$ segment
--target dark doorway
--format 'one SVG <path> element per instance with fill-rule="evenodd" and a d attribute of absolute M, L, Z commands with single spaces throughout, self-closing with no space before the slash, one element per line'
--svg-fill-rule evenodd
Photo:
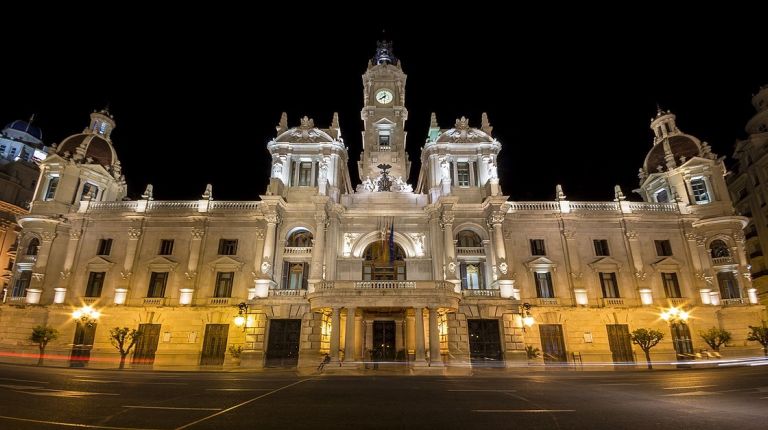
<path fill-rule="evenodd" d="M 297 319 L 272 319 L 269 323 L 270 327 L 266 355 L 266 361 L 265 366 L 270 367 L 288 367 L 297 365 L 298 359 L 301 324 L 301 320 Z"/>
<path fill-rule="evenodd" d="M 678 360 L 685 360 L 694 358 L 692 343 L 689 327 L 684 323 L 676 322 L 671 324 L 672 339 Z"/>
<path fill-rule="evenodd" d="M 160 324 L 140 324 L 138 329 L 142 334 L 136 345 L 133 360 L 133 364 L 148 365 L 154 364 L 155 354 L 158 346 L 161 326 Z"/>
<path fill-rule="evenodd" d="M 372 348 L 372 361 L 394 361 L 396 356 L 395 345 L 395 321 L 373 321 Z"/>
<path fill-rule="evenodd" d="M 562 327 L 560 324 L 540 324 L 539 327 L 543 352 L 543 356 L 545 363 L 567 362 L 567 358 L 566 353 L 563 336 Z"/>
<path fill-rule="evenodd" d="M 206 327 L 200 365 L 223 365 L 224 357 L 227 342 L 229 325 L 227 324 L 207 324 Z"/>
<path fill-rule="evenodd" d="M 97 324 L 92 322 L 91 324 L 78 322 L 76 327 L 70 359 L 70 367 L 84 367 L 88 364 L 90 357 L 90 353 L 93 347 L 95 332 Z"/>
<path fill-rule="evenodd" d="M 499 321 L 490 319 L 470 319 L 468 322 L 470 357 L 473 364 L 504 365 L 502 357 L 501 340 L 499 329 Z"/>
<path fill-rule="evenodd" d="M 634 357 L 631 345 L 631 340 L 627 324 L 613 324 L 611 325 L 606 325 L 610 349 L 612 353 L 612 358 L 614 363 L 634 363 Z"/>

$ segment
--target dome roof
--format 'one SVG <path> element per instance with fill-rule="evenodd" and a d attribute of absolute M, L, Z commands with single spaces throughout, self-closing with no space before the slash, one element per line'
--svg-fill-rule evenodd
<path fill-rule="evenodd" d="M 57 148 L 57 153 L 62 154 L 68 152 L 74 155 L 79 147 L 84 146 L 85 148 L 84 159 L 92 158 L 94 162 L 105 167 L 113 165 L 117 159 L 116 155 L 112 146 L 108 141 L 96 134 L 84 133 L 86 134 L 76 134 L 65 139 Z"/>
<path fill-rule="evenodd" d="M 29 135 L 35 139 L 42 141 L 42 133 L 41 129 L 25 121 L 21 120 L 17 120 L 7 124 L 4 130 L 10 129 L 25 133 Z"/>
<path fill-rule="evenodd" d="M 694 139 L 686 135 L 678 135 L 670 137 L 666 140 L 669 144 L 670 149 L 674 157 L 676 163 L 680 163 L 680 158 L 683 157 L 687 160 L 693 157 L 701 155 L 701 148 L 698 142 Z M 650 174 L 658 172 L 658 166 L 662 166 L 663 170 L 667 170 L 665 156 L 664 141 L 655 144 L 646 157 L 644 165 L 645 170 Z"/>

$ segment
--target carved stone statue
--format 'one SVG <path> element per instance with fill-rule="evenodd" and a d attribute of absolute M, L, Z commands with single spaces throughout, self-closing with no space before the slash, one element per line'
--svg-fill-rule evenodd
<path fill-rule="evenodd" d="M 153 185 L 148 183 L 143 194 L 141 195 L 142 199 L 149 200 L 153 200 Z"/>
<path fill-rule="evenodd" d="M 202 199 L 207 200 L 212 200 L 212 184 L 207 184 L 204 192 L 202 196 Z"/>

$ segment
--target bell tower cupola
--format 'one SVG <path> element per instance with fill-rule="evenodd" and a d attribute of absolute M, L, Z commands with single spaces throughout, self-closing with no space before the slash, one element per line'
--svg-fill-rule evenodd
<path fill-rule="evenodd" d="M 382 172 L 378 165 L 390 165 L 389 176 L 392 180 L 406 188 L 405 183 L 409 177 L 410 163 L 406 149 L 406 134 L 404 127 L 408 114 L 405 104 L 405 86 L 407 75 L 402 71 L 401 63 L 393 54 L 391 41 L 378 41 L 374 57 L 369 61 L 368 68 L 362 77 L 364 93 L 363 107 L 361 111 L 361 118 L 364 124 L 364 130 L 362 134 L 363 150 L 358 166 L 360 179 L 363 183 L 376 182 Z"/>

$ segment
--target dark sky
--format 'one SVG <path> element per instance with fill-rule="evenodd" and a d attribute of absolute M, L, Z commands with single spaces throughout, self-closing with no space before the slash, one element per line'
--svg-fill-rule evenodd
<path fill-rule="evenodd" d="M 710 143 L 717 155 L 731 155 L 735 139 L 744 137 L 743 127 L 752 115 L 751 95 L 768 82 L 764 23 L 748 23 L 748 15 L 734 15 L 715 22 L 697 19 L 631 24 L 619 18 L 612 23 L 519 15 L 499 19 L 456 12 L 453 21 L 419 21 L 407 25 L 371 20 L 354 24 L 320 20 L 314 23 L 306 13 L 281 17 L 279 26 L 270 26 L 233 12 L 225 17 L 217 13 L 206 19 L 168 21 L 166 16 L 142 16 L 140 21 L 97 27 L 52 24 L 43 37 L 22 33 L 12 44 L 26 53 L 16 62 L 4 62 L 0 122 L 26 118 L 35 111 L 49 145 L 85 128 L 89 113 L 109 103 L 118 125 L 112 137 L 128 181 L 130 197 L 135 198 L 152 182 L 156 199 L 197 199 L 211 182 L 216 200 L 254 200 L 265 191 L 269 170 L 266 143 L 273 136 L 281 111 L 287 111 L 291 127 L 298 124 L 300 115 L 312 116 L 319 127 L 327 127 L 334 111 L 339 111 L 343 136 L 350 151 L 351 177 L 358 184 L 355 162 L 359 159 L 362 97 L 361 76 L 384 26 L 407 75 L 408 147 L 414 164 L 409 182 L 416 185 L 420 150 L 433 110 L 442 128 L 449 128 L 463 114 L 479 127 L 481 112 L 487 112 L 502 147 L 500 173 L 503 192 L 513 200 L 551 200 L 559 182 L 570 200 L 611 200 L 615 183 L 636 201 L 637 172 L 652 144 L 648 124 L 657 103 L 677 114 L 680 129 Z"/>

